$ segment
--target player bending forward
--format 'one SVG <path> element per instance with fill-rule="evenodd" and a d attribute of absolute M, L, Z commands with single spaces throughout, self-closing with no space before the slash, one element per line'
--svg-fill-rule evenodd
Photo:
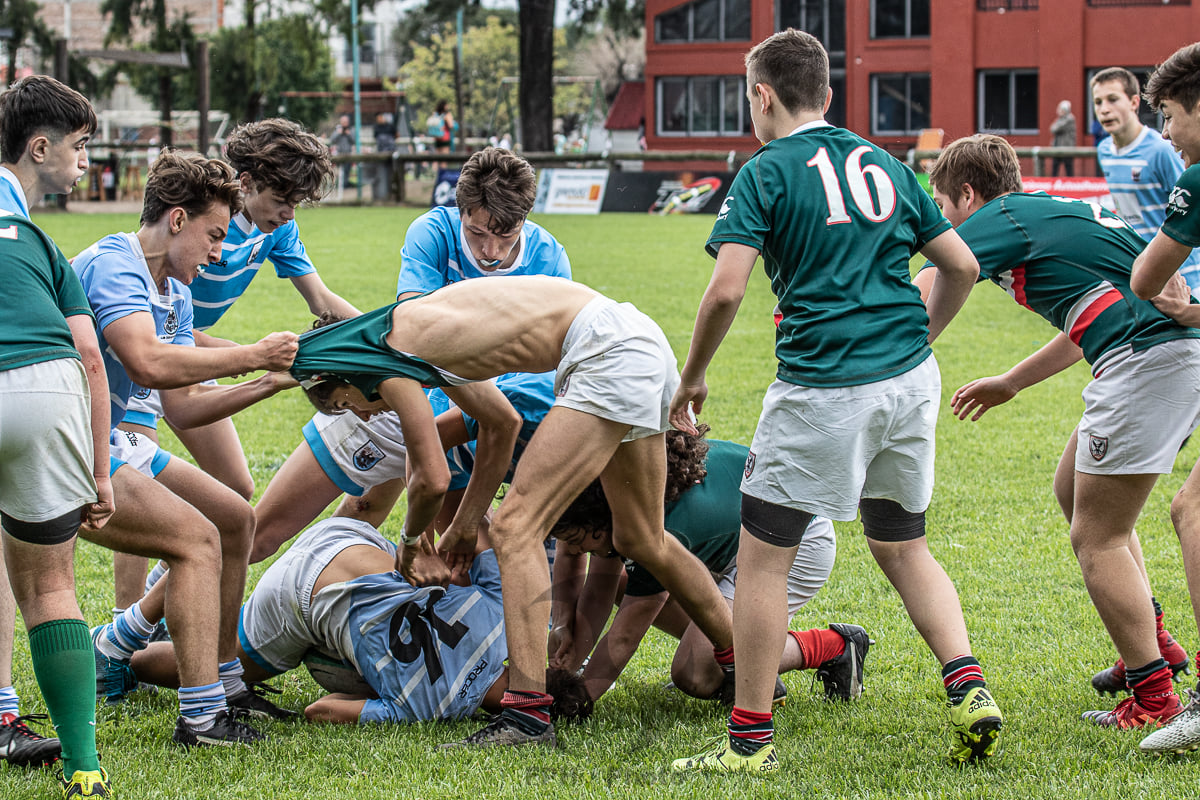
<path fill-rule="evenodd" d="M 628 304 L 619 304 L 586 287 L 560 278 L 528 276 L 498 281 L 466 281 L 303 335 L 292 375 L 303 383 L 318 410 L 376 411 L 387 406 L 399 414 L 414 475 L 424 470 L 431 502 L 420 501 L 414 512 L 415 477 L 410 483 L 404 547 L 398 558 L 403 574 L 420 534 L 432 520 L 448 480 L 448 471 L 421 383 L 445 386 L 486 380 L 508 372 L 556 372 L 556 400 L 527 447 L 490 529 L 504 586 L 503 602 L 511 672 L 501 717 L 460 744 L 474 746 L 556 743 L 549 713 L 552 697 L 545 692 L 546 633 L 549 626 L 550 578 L 542 544 L 554 520 L 584 487 L 599 476 L 613 510 L 613 542 L 621 552 L 645 565 L 661 581 L 732 666 L 730 612 L 702 564 L 663 531 L 664 443 L 669 399 L 678 379 L 670 346 L 654 322 Z M 488 502 L 470 511 L 472 519 L 446 533 L 438 547 L 461 558 L 475 551 L 476 524 Z M 471 480 L 493 493 L 505 474 L 516 426 L 501 461 L 485 464 L 482 438 Z M 486 404 L 500 404 L 519 420 L 493 385 L 478 397 Z M 460 517 L 470 503 L 464 496 Z"/>

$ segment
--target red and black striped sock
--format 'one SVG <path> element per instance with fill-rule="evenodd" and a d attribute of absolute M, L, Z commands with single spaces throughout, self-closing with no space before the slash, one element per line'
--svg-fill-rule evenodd
<path fill-rule="evenodd" d="M 951 703 L 959 703 L 972 688 L 986 685 L 980 664 L 973 656 L 968 654 L 951 659 L 942 669 L 942 675 L 947 694 Z"/>
<path fill-rule="evenodd" d="M 734 651 L 732 645 L 723 649 L 714 648 L 714 657 L 718 664 L 725 673 L 732 673 L 734 670 Z"/>
<path fill-rule="evenodd" d="M 732 711 L 728 727 L 731 748 L 740 755 L 750 756 L 773 741 L 773 721 L 771 712 L 753 712 L 735 706 Z"/>
<path fill-rule="evenodd" d="M 506 690 L 501 700 L 502 716 L 512 723 L 523 732 L 531 736 L 536 736 L 545 732 L 550 725 L 550 716 L 549 712 L 553 697 L 542 692 Z"/>

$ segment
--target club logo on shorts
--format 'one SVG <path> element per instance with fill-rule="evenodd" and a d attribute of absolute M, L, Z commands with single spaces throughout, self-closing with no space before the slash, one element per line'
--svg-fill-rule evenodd
<path fill-rule="evenodd" d="M 164 334 L 168 336 L 172 336 L 178 331 L 179 323 L 178 317 L 175 309 L 173 307 L 168 313 L 163 325 Z"/>
<path fill-rule="evenodd" d="M 369 441 L 354 451 L 353 458 L 354 467 L 360 471 L 368 471 L 381 461 L 385 456 L 381 449 L 373 442 Z"/>
<path fill-rule="evenodd" d="M 571 376 L 567 376 L 562 382 L 560 387 L 556 393 L 556 396 L 560 397 L 564 397 L 567 393 L 569 385 L 570 377 Z"/>
<path fill-rule="evenodd" d="M 140 387 L 133 392 L 133 397 L 142 400 L 146 400 L 151 396 L 152 390 L 148 388 Z"/>
<path fill-rule="evenodd" d="M 1101 461 L 1106 455 L 1108 451 L 1108 437 L 1097 436 L 1093 434 L 1089 434 L 1089 447 L 1092 458 L 1097 461 Z"/>
<path fill-rule="evenodd" d="M 754 452 L 750 451 L 746 460 L 744 471 L 745 478 L 750 478 L 754 469 L 756 460 L 756 456 Z"/>

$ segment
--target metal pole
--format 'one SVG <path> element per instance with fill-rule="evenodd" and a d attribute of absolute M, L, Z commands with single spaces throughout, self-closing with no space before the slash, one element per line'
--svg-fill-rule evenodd
<path fill-rule="evenodd" d="M 465 124 L 463 102 L 462 75 L 462 67 L 463 57 L 462 53 L 463 41 L 464 11 L 461 6 L 456 13 L 456 47 L 454 53 L 454 66 L 456 113 L 456 119 L 459 131 L 457 135 L 452 132 L 453 145 L 450 150 L 457 151 L 466 150 L 461 146 L 465 133 Z"/>
<path fill-rule="evenodd" d="M 207 158 L 210 139 L 210 135 L 208 119 L 210 104 L 209 43 L 206 39 L 200 39 L 197 43 L 197 91 L 198 125 L 198 151 Z"/>
<path fill-rule="evenodd" d="M 360 82 L 360 59 L 358 29 L 358 0 L 352 0 L 351 9 L 352 74 L 355 141 L 355 154 L 361 153 L 361 105 Z M 363 179 L 361 162 L 357 162 L 355 166 L 356 170 L 356 185 L 357 199 L 360 204 L 363 198 Z"/>

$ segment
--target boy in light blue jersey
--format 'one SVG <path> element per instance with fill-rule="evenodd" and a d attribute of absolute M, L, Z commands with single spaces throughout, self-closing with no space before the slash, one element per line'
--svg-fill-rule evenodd
<path fill-rule="evenodd" d="M 0 96 L 0 210 L 28 219 L 30 215 L 29 198 L 38 199 L 47 194 L 67 194 L 86 172 L 88 165 L 86 145 L 98 124 L 91 103 L 78 92 L 48 76 L 36 75 L 21 79 Z M 57 739 L 43 737 L 28 727 L 19 711 L 19 697 L 13 685 L 11 672 L 16 608 L 4 564 L 4 549 L 0 547 L 0 752 L 7 763 L 17 765 L 53 761 L 60 749 Z"/>
<path fill-rule="evenodd" d="M 1090 81 L 1096 119 L 1110 135 L 1097 145 L 1097 156 L 1118 214 L 1128 222 L 1136 233 L 1148 242 L 1154 238 L 1166 217 L 1167 202 L 1171 189 L 1184 170 L 1183 162 L 1173 148 L 1152 129 L 1142 124 L 1138 116 L 1139 86 L 1136 76 L 1124 68 L 1114 67 L 1099 71 Z M 1191 252 L 1179 268 L 1190 288 L 1200 297 L 1200 252 Z"/>
<path fill-rule="evenodd" d="M 543 228 L 527 220 L 536 196 L 536 179 L 530 163 L 506 149 L 490 148 L 477 152 L 464 164 L 457 186 L 457 208 L 435 208 L 412 223 L 406 233 L 397 288 L 397 300 L 423 293 L 466 279 L 520 275 L 543 275 L 571 278 L 570 264 L 563 247 Z M 336 498 L 338 489 L 348 494 L 336 512 L 382 525 L 404 487 L 403 443 L 396 414 L 386 413 L 363 420 L 353 415 L 316 415 L 303 429 L 308 446 L 300 445 L 264 492 L 257 506 L 258 524 L 252 561 L 267 557 Z M 552 372 L 528 382 L 517 376 L 496 381 L 529 425 L 534 411 L 538 422 L 553 401 Z M 514 392 L 527 393 L 536 386 L 529 405 L 523 408 Z M 350 444 L 362 456 L 351 459 L 339 456 Z M 357 485 L 366 491 L 351 491 Z"/>
<path fill-rule="evenodd" d="M 79 255 L 73 263 L 100 326 L 105 365 L 111 384 L 112 420 L 119 420 L 130 394 L 139 386 L 163 390 L 165 414 L 181 427 L 207 424 L 295 384 L 280 372 L 232 386 L 197 386 L 200 381 L 259 370 L 285 368 L 294 357 L 297 337 L 290 333 L 273 333 L 254 345 L 216 349 L 192 347 L 189 284 L 204 262 L 216 261 L 232 213 L 240 207 L 241 195 L 231 169 L 223 162 L 166 150 L 156 159 L 147 177 L 141 227 L 136 233 L 110 235 Z M 184 657 L 180 662 L 180 713 L 173 739 L 182 746 L 248 744 L 263 738 L 258 732 L 235 719 L 236 709 L 259 710 L 259 699 L 245 688 L 235 656 L 237 613 L 244 591 L 247 556 L 253 533 L 253 512 L 243 499 L 182 459 L 172 459 L 138 434 L 113 428 L 111 474 L 118 510 L 103 532 L 103 544 L 115 550 L 163 558 L 171 572 L 155 589 L 157 603 L 166 603 L 168 625 Z M 145 645 L 159 615 L 144 616 L 136 602 L 109 624 L 93 629 L 98 694 L 115 703 L 136 686 L 128 665 L 131 654 Z"/>

